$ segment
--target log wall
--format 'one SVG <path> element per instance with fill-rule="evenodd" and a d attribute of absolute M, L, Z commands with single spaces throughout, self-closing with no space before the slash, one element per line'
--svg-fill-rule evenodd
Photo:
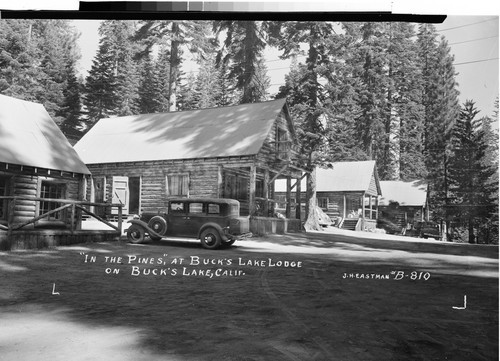
<path fill-rule="evenodd" d="M 140 206 L 140 212 L 154 211 L 166 206 L 167 194 L 166 176 L 170 174 L 188 174 L 189 178 L 189 197 L 221 197 L 220 190 L 219 167 L 237 168 L 238 167 L 248 167 L 253 161 L 253 157 L 234 157 L 232 158 L 215 158 L 184 160 L 164 161 L 130 162 L 107 164 L 93 164 L 87 165 L 93 177 L 106 177 L 106 188 L 107 202 L 111 201 L 112 195 L 112 191 L 113 177 L 119 176 L 132 177 L 141 177 Z M 90 189 L 88 188 L 86 194 L 90 195 Z M 91 182 L 88 182 L 88 187 L 90 187 Z"/>
<path fill-rule="evenodd" d="M 8 195 L 22 197 L 40 197 L 40 192 L 41 184 L 44 180 L 64 183 L 66 192 L 65 199 L 77 200 L 81 199 L 80 190 L 80 186 L 82 181 L 82 176 L 52 177 L 48 175 L 26 174 L 10 173 L 2 170 L 1 175 L 8 178 Z M 13 209 L 9 209 L 11 224 L 15 225 L 26 222 L 38 215 L 39 202 L 27 200 L 16 200 L 15 204 Z M 33 228 L 35 225 L 26 226 Z"/>

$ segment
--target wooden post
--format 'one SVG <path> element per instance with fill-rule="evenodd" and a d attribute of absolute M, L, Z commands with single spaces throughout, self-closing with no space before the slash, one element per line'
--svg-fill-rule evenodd
<path fill-rule="evenodd" d="M 343 214 L 342 218 L 345 219 L 346 217 L 347 208 L 346 205 L 346 196 L 347 195 L 343 194 Z"/>
<path fill-rule="evenodd" d="M 256 185 L 256 165 L 251 165 L 250 168 L 249 190 L 249 214 L 250 216 L 254 216 L 256 212 L 256 201 L 255 197 Z"/>
<path fill-rule="evenodd" d="M 224 197 L 223 184 L 223 166 L 221 165 L 218 166 L 217 175 L 217 194 L 218 198 L 220 198 Z"/>
<path fill-rule="evenodd" d="M 71 219 L 70 230 L 72 235 L 74 234 L 75 226 L 75 214 L 76 208 L 74 202 L 71 206 Z"/>
<path fill-rule="evenodd" d="M 118 208 L 118 226 L 119 236 L 123 235 L 122 234 L 122 206 L 121 204 Z"/>
<path fill-rule="evenodd" d="M 301 178 L 297 178 L 296 187 L 296 219 L 301 220 Z"/>
<path fill-rule="evenodd" d="M 364 230 L 365 220 L 365 203 L 364 201 L 365 197 L 365 193 L 362 193 L 361 199 L 362 203 L 362 207 L 361 224 L 361 230 Z"/>
<path fill-rule="evenodd" d="M 95 202 L 95 190 L 94 179 L 91 175 L 90 180 L 90 200 L 91 202 Z M 94 213 L 96 212 L 96 211 L 94 206 L 90 206 L 90 208 L 89 210 Z"/>
<path fill-rule="evenodd" d="M 372 211 L 373 213 L 372 206 L 372 195 L 369 195 L 370 211 L 370 217 L 368 218 L 373 219 L 372 214 L 373 214 Z"/>
<path fill-rule="evenodd" d="M 291 218 L 291 177 L 289 176 L 287 176 L 286 181 L 286 211 L 285 216 L 287 219 Z"/>
<path fill-rule="evenodd" d="M 11 249 L 12 243 L 11 238 L 12 240 L 12 234 L 14 222 L 14 215 L 16 199 L 14 198 L 10 200 L 8 208 L 8 222 L 7 224 L 8 228 L 7 235 L 8 233 L 9 250 Z"/>
<path fill-rule="evenodd" d="M 365 210 L 365 203 L 364 201 L 365 197 L 365 193 L 363 193 L 361 197 L 362 203 L 362 216 L 364 220 Z"/>
<path fill-rule="evenodd" d="M 263 191 L 265 200 L 264 207 L 264 214 L 266 217 L 269 216 L 269 183 L 269 171 L 270 170 L 266 169 L 264 171 L 264 178 Z"/>

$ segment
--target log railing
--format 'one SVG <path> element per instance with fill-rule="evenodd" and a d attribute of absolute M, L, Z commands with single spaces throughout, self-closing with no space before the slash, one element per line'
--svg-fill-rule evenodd
<path fill-rule="evenodd" d="M 27 225 L 34 224 L 39 221 L 52 215 L 65 210 L 69 210 L 69 224 L 71 233 L 81 227 L 81 214 L 82 212 L 98 220 L 121 234 L 122 230 L 122 210 L 123 206 L 122 204 L 102 203 L 98 203 L 83 201 L 64 199 L 45 198 L 20 196 L 0 196 L 0 200 L 8 199 L 8 232 L 19 230 Z M 28 201 L 39 202 L 63 204 L 56 208 L 34 217 L 27 221 L 18 224 L 14 224 L 16 201 Z M 110 208 L 118 208 L 118 224 L 115 225 L 85 208 L 87 206 Z"/>

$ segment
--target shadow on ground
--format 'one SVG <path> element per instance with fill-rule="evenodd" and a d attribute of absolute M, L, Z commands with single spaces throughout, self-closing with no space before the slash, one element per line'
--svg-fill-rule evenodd
<path fill-rule="evenodd" d="M 395 243 L 322 235 L 291 234 L 250 240 L 221 251 L 204 250 L 198 243 L 164 241 L 134 246 L 123 242 L 78 245 L 45 251 L 0 253 L 0 268 L 5 276 L 0 279 L 0 318 L 0 344 L 3 360 L 171 360 L 272 361 L 297 360 L 489 360 L 498 358 L 498 251 L 493 247 L 489 248 L 494 257 L 481 247 Z M 430 272 L 430 279 L 418 278 L 419 272 Z M 405 274 L 398 281 L 393 271 L 400 271 Z M 452 308 L 463 306 L 464 294 L 467 298 L 467 309 Z M 221 274 L 209 277 L 208 269 Z M 286 262 L 296 267 L 276 266 Z"/>

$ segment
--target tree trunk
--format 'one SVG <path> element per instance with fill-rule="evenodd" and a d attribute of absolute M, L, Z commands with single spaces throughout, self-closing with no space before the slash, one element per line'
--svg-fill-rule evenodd
<path fill-rule="evenodd" d="M 474 231 L 474 226 L 473 219 L 469 219 L 468 222 L 468 240 L 469 244 L 475 244 L 476 242 Z"/>
<path fill-rule="evenodd" d="M 318 213 L 316 206 L 316 170 L 314 166 L 311 171 L 307 176 L 306 200 L 305 208 L 307 217 L 304 227 L 306 231 L 316 230 L 320 230 L 322 229 L 319 223 Z"/>
<path fill-rule="evenodd" d="M 180 63 L 179 52 L 179 41 L 176 39 L 178 35 L 179 31 L 179 27 L 177 23 L 173 21 L 172 28 L 172 33 L 173 39 L 171 42 L 170 75 L 169 84 L 169 111 L 176 111 L 176 98 L 178 74 L 179 67 Z"/>

